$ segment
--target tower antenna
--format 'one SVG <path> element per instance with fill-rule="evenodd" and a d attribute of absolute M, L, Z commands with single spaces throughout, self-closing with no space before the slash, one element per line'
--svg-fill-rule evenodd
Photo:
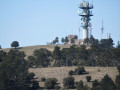
<path fill-rule="evenodd" d="M 90 17 L 93 16 L 92 11 L 91 11 L 93 8 L 93 6 L 89 5 L 89 2 L 84 2 L 84 0 L 83 1 L 83 2 L 79 4 L 80 6 L 78 7 L 82 10 L 79 14 L 79 16 L 83 17 L 80 19 L 84 22 L 81 23 L 81 25 L 83 29 L 83 40 L 87 39 L 88 37 L 89 39 L 89 29 L 90 31 L 89 25 L 90 19 L 91 21 Z"/>
<path fill-rule="evenodd" d="M 103 35 L 104 31 L 103 33 L 104 30 L 103 21 L 102 19 L 102 23 L 101 34 L 101 39 L 103 39 Z"/>
<path fill-rule="evenodd" d="M 79 28 L 79 40 L 80 38 L 80 26 Z"/>

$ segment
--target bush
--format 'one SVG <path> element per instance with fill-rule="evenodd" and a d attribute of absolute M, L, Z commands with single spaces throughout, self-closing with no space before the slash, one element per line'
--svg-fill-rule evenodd
<path fill-rule="evenodd" d="M 92 87 L 95 88 L 98 86 L 99 86 L 100 82 L 99 84 L 98 80 L 94 80 L 92 84 Z"/>
<path fill-rule="evenodd" d="M 116 76 L 116 78 L 115 83 L 118 90 L 120 90 L 120 74 Z"/>
<path fill-rule="evenodd" d="M 45 81 L 45 85 L 44 85 L 46 89 L 54 89 L 57 81 L 59 81 L 55 78 L 50 78 Z"/>
<path fill-rule="evenodd" d="M 74 75 L 74 71 L 72 70 L 70 70 L 69 73 L 69 75 Z"/>
<path fill-rule="evenodd" d="M 83 86 L 83 81 L 81 81 L 83 80 L 79 81 L 77 86 L 77 90 L 82 90 Z"/>
<path fill-rule="evenodd" d="M 55 88 L 55 90 L 60 90 L 61 87 L 57 85 L 53 88 Z"/>
<path fill-rule="evenodd" d="M 79 81 L 77 86 L 77 90 L 89 90 L 89 87 L 86 85 L 84 85 L 82 80 L 80 81 Z"/>
<path fill-rule="evenodd" d="M 70 89 L 68 88 L 73 88 L 74 86 L 74 81 L 75 81 L 74 77 L 68 77 L 63 79 L 63 84 L 65 88 Z"/>
<path fill-rule="evenodd" d="M 32 90 L 36 90 L 40 87 L 38 82 L 37 81 L 33 81 Z"/>
<path fill-rule="evenodd" d="M 86 76 L 87 83 L 88 82 L 90 82 L 91 78 L 91 76 Z"/>
<path fill-rule="evenodd" d="M 44 82 L 46 81 L 46 78 L 41 78 L 41 81 Z"/>
<path fill-rule="evenodd" d="M 76 75 L 80 75 L 84 73 L 85 72 L 86 72 L 84 68 L 85 67 L 79 67 L 77 68 L 76 68 L 74 72 L 75 72 Z"/>
<path fill-rule="evenodd" d="M 75 85 L 78 85 L 78 82 L 75 82 Z"/>

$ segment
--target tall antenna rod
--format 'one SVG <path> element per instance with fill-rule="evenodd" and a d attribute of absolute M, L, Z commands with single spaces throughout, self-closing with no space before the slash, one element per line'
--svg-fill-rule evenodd
<path fill-rule="evenodd" d="M 80 38 L 80 27 L 79 29 L 79 40 Z"/>
<path fill-rule="evenodd" d="M 103 25 L 103 21 L 102 19 L 102 23 L 101 34 L 101 39 L 103 39 L 103 33 L 104 29 Z"/>

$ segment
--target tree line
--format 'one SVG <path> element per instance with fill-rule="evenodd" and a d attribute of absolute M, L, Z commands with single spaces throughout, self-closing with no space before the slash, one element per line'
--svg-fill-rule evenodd
<path fill-rule="evenodd" d="M 78 65 L 95 66 L 116 66 L 120 64 L 120 45 L 119 45 L 116 47 L 113 46 L 113 40 L 111 38 L 107 39 L 103 39 L 99 41 L 93 38 L 91 40 L 91 38 L 87 40 L 84 41 L 86 42 L 90 44 L 91 44 L 89 48 L 88 45 L 82 45 L 79 47 L 75 45 L 70 46 L 70 48 L 63 48 L 61 49 L 57 44 L 52 52 L 44 48 L 39 49 L 34 51 L 33 54 L 34 55 L 28 56 L 28 65 L 31 67 L 40 67 L 57 66 L 73 66 Z"/>

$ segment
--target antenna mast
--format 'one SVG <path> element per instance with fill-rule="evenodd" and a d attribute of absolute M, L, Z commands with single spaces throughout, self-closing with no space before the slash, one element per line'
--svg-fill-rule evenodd
<path fill-rule="evenodd" d="M 103 39 L 103 33 L 104 29 L 103 25 L 103 21 L 102 19 L 102 23 L 101 34 L 101 39 Z"/>
<path fill-rule="evenodd" d="M 79 40 L 80 38 L 80 27 L 79 29 Z"/>
<path fill-rule="evenodd" d="M 90 28 L 89 25 L 91 18 L 90 20 L 91 15 L 92 17 L 93 15 L 91 10 L 93 9 L 93 5 L 92 5 L 88 2 L 83 0 L 83 2 L 79 4 L 79 8 L 82 10 L 79 14 L 79 16 L 83 17 L 81 19 L 83 22 L 82 21 L 81 25 L 83 29 L 83 40 L 87 39 L 88 37 L 89 39 L 89 32 Z"/>

